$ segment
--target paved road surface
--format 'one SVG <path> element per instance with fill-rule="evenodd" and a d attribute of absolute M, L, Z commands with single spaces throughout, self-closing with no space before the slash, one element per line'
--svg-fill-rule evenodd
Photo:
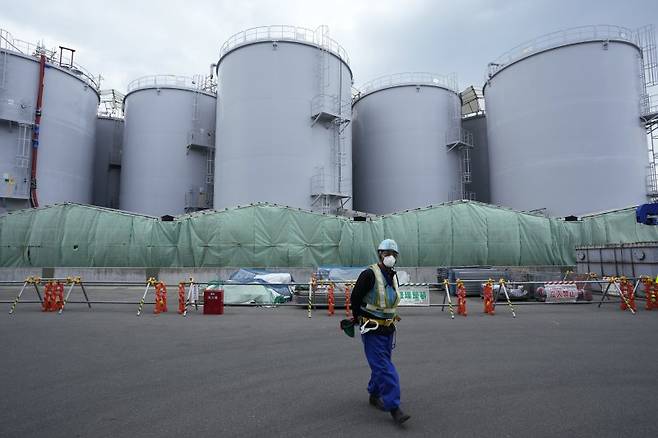
<path fill-rule="evenodd" d="M 248 437 L 252 436 L 323 437 L 437 436 L 446 437 L 658 437 L 658 341 L 658 312 L 640 311 L 636 317 L 613 306 L 518 306 L 515 320 L 502 305 L 494 317 L 482 315 L 480 301 L 471 300 L 469 317 L 452 320 L 438 309 L 403 309 L 394 360 L 401 375 L 403 406 L 413 417 L 403 428 L 394 425 L 388 415 L 368 406 L 365 388 L 369 375 L 359 338 L 349 339 L 337 328 L 340 317 L 328 317 L 318 310 L 310 321 L 302 308 L 228 308 L 224 316 L 152 314 L 152 306 L 138 319 L 134 306 L 100 305 L 90 312 L 82 304 L 71 304 L 63 315 L 41 313 L 35 304 L 20 304 L 15 315 L 0 314 L 1 377 L 0 428 L 1 437 Z"/>

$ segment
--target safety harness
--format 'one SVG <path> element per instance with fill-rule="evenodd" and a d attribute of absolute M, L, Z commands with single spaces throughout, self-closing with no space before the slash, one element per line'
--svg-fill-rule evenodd
<path fill-rule="evenodd" d="M 373 330 L 377 330 L 380 326 L 390 326 L 401 319 L 397 315 L 396 308 L 400 300 L 397 277 L 394 275 L 392 279 L 392 288 L 395 292 L 395 298 L 392 303 L 388 295 L 384 275 L 377 264 L 374 264 L 369 267 L 373 271 L 375 278 L 375 283 L 374 288 L 365 296 L 365 305 L 361 307 L 369 313 L 383 316 L 383 318 L 369 317 L 359 316 L 360 329 L 360 333 L 363 334 Z"/>

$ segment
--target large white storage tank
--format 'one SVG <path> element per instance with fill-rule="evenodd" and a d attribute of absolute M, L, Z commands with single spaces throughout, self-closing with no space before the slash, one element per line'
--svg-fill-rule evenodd
<path fill-rule="evenodd" d="M 188 77 L 168 75 L 158 75 L 139 78 L 128 85 L 128 91 L 124 100 L 124 116 L 125 120 L 121 166 L 120 209 L 155 216 L 175 215 L 212 207 L 214 144 L 216 101 L 215 85 L 205 77 Z"/>
<path fill-rule="evenodd" d="M 645 171 L 647 164 L 647 142 L 644 127 L 640 120 L 640 100 L 643 89 L 642 49 L 637 45 L 634 31 L 614 26 L 589 26 L 551 34 L 517 47 L 489 65 L 489 77 L 484 90 L 487 113 L 487 126 L 490 160 L 491 195 L 493 203 L 521 210 L 540 210 L 551 216 L 578 215 L 639 204 L 645 201 Z"/>
<path fill-rule="evenodd" d="M 461 106 L 455 77 L 424 73 L 402 73 L 376 79 L 360 87 L 360 93 L 354 98 L 353 110 L 354 210 L 377 214 L 385 214 L 466 197 L 465 186 L 461 181 L 468 178 L 467 168 L 460 172 L 461 159 L 468 149 L 467 145 L 460 143 Z"/>
<path fill-rule="evenodd" d="M 327 35 L 327 28 L 323 26 L 314 31 L 292 26 L 267 26 L 247 30 L 230 37 L 221 48 L 217 69 L 218 75 L 217 149 L 215 199 L 215 209 L 256 202 L 270 202 L 326 212 L 335 212 L 351 208 L 352 185 L 351 144 L 351 95 L 352 75 L 345 50 Z"/>
<path fill-rule="evenodd" d="M 96 116 L 99 101 L 98 80 L 73 61 L 73 52 L 68 49 L 53 50 L 15 39 L 6 31 L 0 29 L 0 212 L 30 206 L 30 195 L 41 205 L 64 202 L 92 203 L 92 169 Z M 40 85 L 41 59 L 43 55 L 43 86 L 40 124 L 36 130 L 35 116 Z M 33 152 L 33 137 L 38 130 L 36 162 L 36 191 L 31 192 Z"/>

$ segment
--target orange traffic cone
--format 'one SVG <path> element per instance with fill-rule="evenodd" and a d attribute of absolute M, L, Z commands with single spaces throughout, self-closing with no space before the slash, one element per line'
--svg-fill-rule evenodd
<path fill-rule="evenodd" d="M 50 282 L 45 283 L 44 294 L 42 305 L 42 311 L 46 312 L 49 311 L 53 284 Z"/>
<path fill-rule="evenodd" d="M 158 314 L 162 312 L 167 312 L 167 306 L 166 285 L 162 282 L 158 282 L 155 287 L 155 293 L 156 299 L 154 311 L 155 314 Z"/>
<path fill-rule="evenodd" d="M 348 283 L 345 287 L 345 304 L 346 318 L 351 318 L 351 310 L 350 306 L 351 292 L 351 288 L 349 284 Z"/>
<path fill-rule="evenodd" d="M 622 301 L 620 305 L 621 310 L 632 309 L 633 312 L 637 311 L 634 295 L 633 284 L 624 277 L 622 277 L 620 283 L 620 289 L 622 296 Z"/>
<path fill-rule="evenodd" d="M 460 315 L 467 316 L 466 301 L 466 290 L 464 284 L 461 280 L 457 279 L 457 286 L 458 308 L 458 314 Z"/>
<path fill-rule="evenodd" d="M 493 280 L 488 280 L 484 287 L 483 291 L 484 303 L 484 312 L 487 314 L 494 315 L 493 294 Z"/>
<path fill-rule="evenodd" d="M 658 284 L 653 282 L 653 280 L 649 277 L 645 276 L 641 278 L 644 288 L 645 300 L 645 309 L 647 310 L 658 309 Z"/>
<path fill-rule="evenodd" d="M 179 283 L 178 296 L 178 313 L 182 315 L 185 311 L 185 286 L 183 282 Z"/>
<path fill-rule="evenodd" d="M 328 287 L 328 314 L 329 316 L 333 316 L 335 312 L 335 303 L 334 284 L 330 283 Z"/>
<path fill-rule="evenodd" d="M 59 310 L 63 308 L 64 296 L 64 287 L 63 283 L 57 281 L 54 286 L 54 300 L 52 308 L 53 311 Z"/>

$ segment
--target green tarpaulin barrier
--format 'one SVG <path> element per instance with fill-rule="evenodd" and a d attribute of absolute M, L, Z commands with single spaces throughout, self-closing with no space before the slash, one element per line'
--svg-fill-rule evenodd
<path fill-rule="evenodd" d="M 0 216 L 0 267 L 278 267 L 365 266 L 373 260 L 377 244 L 384 238 L 394 238 L 401 247 L 401 266 L 432 266 L 501 265 L 510 266 L 575 265 L 575 246 L 658 241 L 658 228 L 636 223 L 635 212 L 632 208 L 584 217 L 574 222 L 542 217 L 471 201 L 459 201 L 431 207 L 407 211 L 361 221 L 268 204 L 259 204 L 220 211 L 207 211 L 180 216 L 171 221 L 107 209 L 70 203 L 13 212 Z"/>

